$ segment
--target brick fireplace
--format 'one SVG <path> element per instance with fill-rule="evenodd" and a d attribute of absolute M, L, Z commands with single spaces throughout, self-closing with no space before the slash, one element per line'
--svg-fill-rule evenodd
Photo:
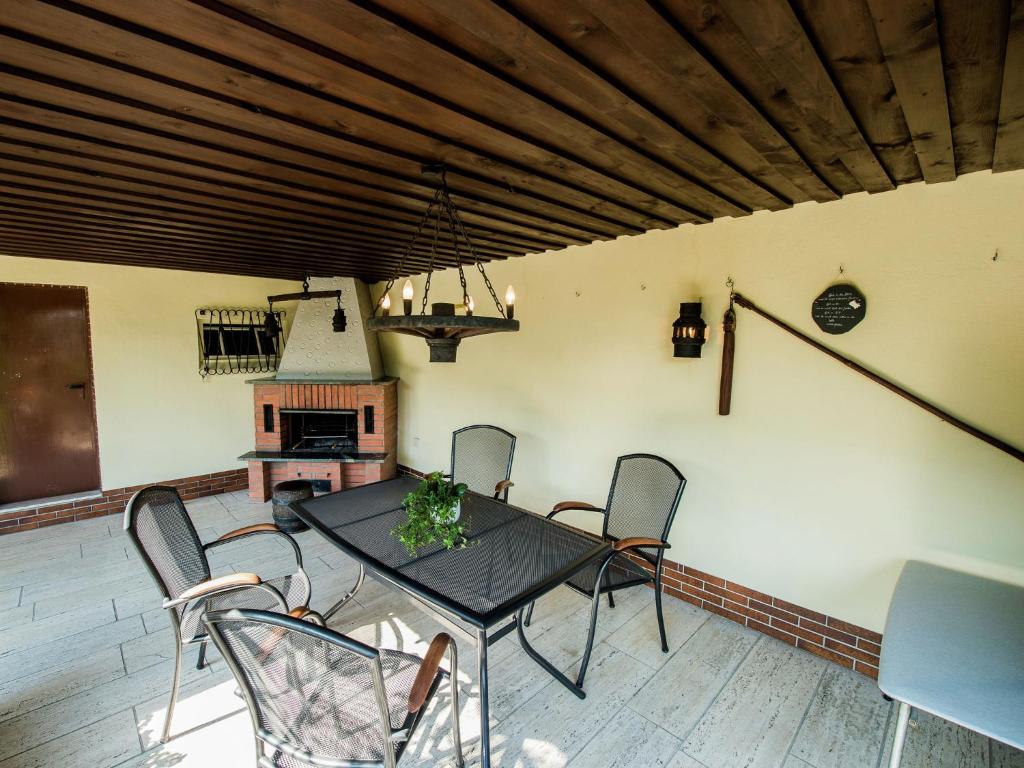
<path fill-rule="evenodd" d="M 254 392 L 255 449 L 239 457 L 248 463 L 249 497 L 259 502 L 268 500 L 276 483 L 286 480 L 305 479 L 313 481 L 315 490 L 331 492 L 395 477 L 397 467 L 397 380 L 387 378 L 370 381 L 318 381 L 269 378 L 252 381 Z"/>

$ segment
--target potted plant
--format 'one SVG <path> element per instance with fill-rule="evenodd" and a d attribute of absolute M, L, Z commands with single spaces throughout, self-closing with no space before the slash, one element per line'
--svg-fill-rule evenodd
<path fill-rule="evenodd" d="M 392 532 L 405 546 L 411 556 L 415 557 L 418 550 L 436 541 L 447 549 L 465 546 L 464 525 L 460 520 L 461 510 L 461 500 L 468 487 L 463 483 L 453 484 L 447 481 L 441 472 L 434 472 L 427 475 L 415 490 L 407 495 L 403 502 L 407 515 L 406 521 L 398 525 Z"/>

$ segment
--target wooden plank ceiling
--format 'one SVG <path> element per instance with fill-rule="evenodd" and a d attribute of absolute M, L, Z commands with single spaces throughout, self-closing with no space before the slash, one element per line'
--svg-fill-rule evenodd
<path fill-rule="evenodd" d="M 1024 0 L 325 0 L 0 0 L 0 253 L 279 277 L 340 274 L 375 280 L 392 276 L 432 191 L 420 165 L 441 161 L 448 164 L 450 185 L 483 259 L 496 259 L 812 201 L 827 202 L 857 191 L 883 192 L 903 183 L 948 181 L 963 173 L 1024 167 Z M 411 250 L 404 272 L 423 271 L 430 251 L 425 245 Z"/>

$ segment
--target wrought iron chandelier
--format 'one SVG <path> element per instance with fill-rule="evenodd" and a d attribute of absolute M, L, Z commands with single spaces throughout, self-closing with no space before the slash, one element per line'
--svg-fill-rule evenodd
<path fill-rule="evenodd" d="M 444 165 L 430 165 L 423 168 L 423 174 L 438 179 L 438 187 L 402 257 L 394 275 L 388 282 L 367 323 L 369 329 L 380 332 L 387 331 L 417 336 L 425 339 L 430 351 L 430 362 L 455 362 L 457 350 L 462 338 L 498 332 L 519 331 L 519 321 L 514 319 L 515 293 L 510 285 L 506 294 L 506 307 L 500 302 L 448 191 Z M 403 290 L 403 315 L 390 316 L 390 291 L 404 271 L 405 262 L 417 242 L 432 226 L 432 235 L 425 287 L 419 315 L 412 314 L 413 289 L 411 281 L 406 280 Z M 432 276 L 437 255 L 438 242 L 446 232 L 450 238 L 462 289 L 462 304 L 434 301 L 427 312 Z M 475 303 L 468 291 L 463 264 L 475 264 L 498 311 L 499 317 L 480 316 L 475 314 Z M 456 314 L 457 309 L 463 310 L 464 314 Z"/>

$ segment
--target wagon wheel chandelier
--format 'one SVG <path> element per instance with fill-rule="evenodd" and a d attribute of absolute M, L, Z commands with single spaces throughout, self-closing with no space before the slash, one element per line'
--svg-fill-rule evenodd
<path fill-rule="evenodd" d="M 430 165 L 423 168 L 424 175 L 439 179 L 438 187 L 402 257 L 393 277 L 388 282 L 367 323 L 369 329 L 380 332 L 389 331 L 424 338 L 429 348 L 430 362 L 455 362 L 457 350 L 462 338 L 498 332 L 519 331 L 519 321 L 514 319 L 515 293 L 510 285 L 506 294 L 506 307 L 500 302 L 449 193 L 444 165 Z M 412 313 L 413 286 L 410 280 L 406 280 L 403 290 L 403 315 L 390 316 L 390 291 L 404 271 L 405 262 L 417 242 L 431 227 L 432 235 L 426 281 L 419 315 Z M 429 314 L 427 310 L 438 245 L 446 232 L 451 241 L 462 290 L 462 303 L 432 302 Z M 475 264 L 498 311 L 498 317 L 476 316 L 474 301 L 468 290 L 464 267 Z M 456 309 L 462 310 L 465 314 L 456 314 Z"/>

